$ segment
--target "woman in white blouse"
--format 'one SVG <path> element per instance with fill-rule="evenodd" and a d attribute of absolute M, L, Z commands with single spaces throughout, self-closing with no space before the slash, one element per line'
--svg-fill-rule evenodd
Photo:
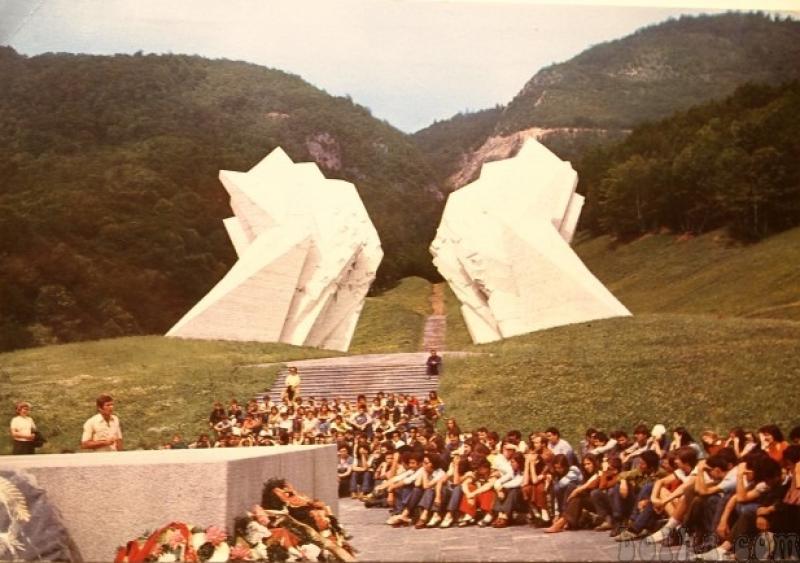
<path fill-rule="evenodd" d="M 27 402 L 18 402 L 16 405 L 16 416 L 11 420 L 10 427 L 10 431 L 13 442 L 13 448 L 12 453 L 16 455 L 35 454 L 34 442 L 36 426 L 30 415 L 31 404 Z"/>

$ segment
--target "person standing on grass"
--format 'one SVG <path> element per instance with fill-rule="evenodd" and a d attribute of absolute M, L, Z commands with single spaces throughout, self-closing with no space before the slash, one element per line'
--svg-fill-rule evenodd
<path fill-rule="evenodd" d="M 430 352 L 430 355 L 426 362 L 426 373 L 429 380 L 431 376 L 437 376 L 440 374 L 442 363 L 442 358 L 438 355 L 436 350 L 432 349 Z"/>
<path fill-rule="evenodd" d="M 81 445 L 81 449 L 96 451 L 123 451 L 123 442 L 120 422 L 118 417 L 113 414 L 114 406 L 113 398 L 106 394 L 101 394 L 96 400 L 98 413 L 88 419 L 84 425 Z"/>
<path fill-rule="evenodd" d="M 30 415 L 31 404 L 27 402 L 21 401 L 15 405 L 16 416 L 12 418 L 10 425 L 10 431 L 13 442 L 12 455 L 27 455 L 36 453 L 34 443 L 36 426 Z"/>

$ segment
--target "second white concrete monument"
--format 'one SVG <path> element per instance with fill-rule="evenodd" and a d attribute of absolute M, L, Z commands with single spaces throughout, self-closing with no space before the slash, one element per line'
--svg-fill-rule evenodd
<path fill-rule="evenodd" d="M 450 194 L 431 250 L 435 264 L 462 304 L 461 310 L 473 342 L 483 343 L 561 325 L 631 314 L 589 271 L 569 246 L 577 224 L 584 198 L 576 193 L 577 175 L 568 162 L 562 161 L 536 140 L 529 139 L 514 158 L 484 164 L 478 180 Z"/>
<path fill-rule="evenodd" d="M 377 233 L 354 186 L 346 181 L 326 179 L 314 163 L 294 163 L 281 148 L 277 148 L 248 172 L 221 171 L 219 177 L 229 194 L 235 216 L 223 221 L 239 258 L 224 278 L 183 317 L 166 335 L 175 337 L 247 341 L 278 342 L 347 351 L 367 293 L 383 255 Z"/>

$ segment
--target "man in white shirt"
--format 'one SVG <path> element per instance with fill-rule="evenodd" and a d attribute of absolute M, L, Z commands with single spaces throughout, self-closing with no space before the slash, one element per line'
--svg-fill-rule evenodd
<path fill-rule="evenodd" d="M 81 448 L 94 451 L 123 451 L 123 444 L 121 428 L 118 417 L 113 414 L 114 405 L 113 398 L 106 394 L 101 394 L 96 401 L 98 413 L 87 420 L 83 428 L 83 433 L 81 441 Z"/>
<path fill-rule="evenodd" d="M 548 447 L 554 455 L 564 454 L 567 458 L 571 466 L 576 463 L 576 458 L 572 446 L 565 440 L 560 437 L 560 433 L 558 429 L 554 427 L 551 427 L 546 430 L 546 434 L 548 442 Z"/>
<path fill-rule="evenodd" d="M 300 386 L 301 380 L 298 371 L 296 367 L 288 367 L 288 373 L 285 379 L 285 390 L 284 394 L 290 401 L 294 401 L 295 397 L 299 395 L 300 391 Z"/>

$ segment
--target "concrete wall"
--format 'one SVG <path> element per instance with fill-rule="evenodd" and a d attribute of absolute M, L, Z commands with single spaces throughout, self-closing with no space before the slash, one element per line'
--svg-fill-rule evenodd
<path fill-rule="evenodd" d="M 144 532 L 177 520 L 202 526 L 223 525 L 232 531 L 233 519 L 260 501 L 263 482 L 272 477 L 286 478 L 300 491 L 325 501 L 337 512 L 338 506 L 335 445 L 186 450 L 135 451 L 21 456 L 3 456 L 1 463 L 4 469 L 24 471 L 33 476 L 62 515 L 68 531 L 86 561 L 107 561 L 113 559 L 117 547 Z"/>

